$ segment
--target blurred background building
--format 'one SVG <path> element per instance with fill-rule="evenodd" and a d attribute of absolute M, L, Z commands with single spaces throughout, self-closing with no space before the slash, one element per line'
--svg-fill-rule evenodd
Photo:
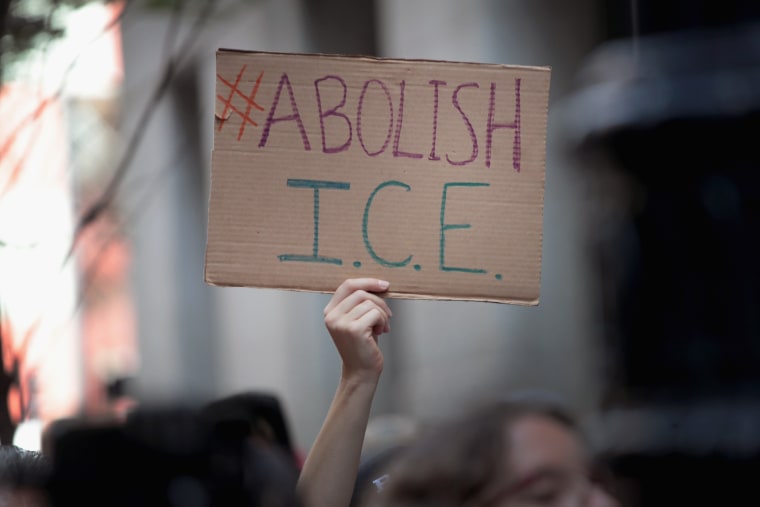
<path fill-rule="evenodd" d="M 619 460 L 621 474 L 642 485 L 653 454 L 661 466 L 710 475 L 710 468 L 690 459 L 691 453 L 715 455 L 744 471 L 744 461 L 731 458 L 740 449 L 749 464 L 759 449 L 757 397 L 760 392 L 760 278 L 758 271 L 758 156 L 752 140 L 760 105 L 760 7 L 751 1 L 543 0 L 165 0 L 99 1 L 5 0 L 2 4 L 2 86 L 0 101 L 0 301 L 7 410 L 1 423 L 11 429 L 21 421 L 117 410 L 107 388 L 129 377 L 128 395 L 142 402 L 206 400 L 243 390 L 267 390 L 282 399 L 297 446 L 308 450 L 327 411 L 339 374 L 339 361 L 320 318 L 329 295 L 205 286 L 203 274 L 217 48 L 353 54 L 552 66 L 547 152 L 541 304 L 534 308 L 463 302 L 393 301 L 393 332 L 381 340 L 387 361 L 374 414 L 402 413 L 421 420 L 455 413 L 469 406 L 528 388 L 554 391 L 580 413 L 597 422 L 597 444 Z M 655 481 L 635 494 L 646 501 Z M 32 127 L 51 134 L 22 134 Z"/>

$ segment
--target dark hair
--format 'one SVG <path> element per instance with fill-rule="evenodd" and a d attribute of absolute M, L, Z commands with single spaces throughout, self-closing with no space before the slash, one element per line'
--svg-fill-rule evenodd
<path fill-rule="evenodd" d="M 209 402 L 202 410 L 202 415 L 214 428 L 215 432 L 234 438 L 241 438 L 252 437 L 278 446 L 287 454 L 294 457 L 294 450 L 284 412 L 278 398 L 270 394 L 259 392 L 243 392 Z"/>
<path fill-rule="evenodd" d="M 50 472 L 49 461 L 39 452 L 26 450 L 13 445 L 0 445 L 0 486 L 8 488 L 30 488 L 35 489 L 44 487 Z"/>
<path fill-rule="evenodd" d="M 402 507 L 458 507 L 464 505 L 480 505 L 483 501 L 483 496 L 506 468 L 506 458 L 509 452 L 506 431 L 515 421 L 528 416 L 537 416 L 549 419 L 580 435 L 579 429 L 573 418 L 561 406 L 541 400 L 518 400 L 497 403 L 480 409 L 462 418 L 445 423 L 434 429 L 405 451 L 392 468 L 386 488 L 371 505 Z"/>
<path fill-rule="evenodd" d="M 11 445 L 0 445 L 0 507 L 17 505 L 21 497 L 16 495 L 23 495 L 25 505 L 45 505 L 47 501 L 45 493 L 50 474 L 50 463 L 40 452 L 27 450 Z"/>

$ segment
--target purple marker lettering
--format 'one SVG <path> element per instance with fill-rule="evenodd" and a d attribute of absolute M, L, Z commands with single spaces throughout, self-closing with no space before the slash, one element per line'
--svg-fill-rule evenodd
<path fill-rule="evenodd" d="M 393 130 L 393 111 L 391 95 L 386 85 L 381 80 L 373 79 L 365 82 L 360 95 L 357 108 L 357 119 L 356 126 L 357 136 L 363 149 L 368 156 L 376 156 L 385 151 L 390 141 Z M 387 99 L 389 110 L 389 123 L 386 138 L 381 148 L 375 152 L 370 152 L 365 145 L 362 133 L 362 118 L 364 101 L 369 85 L 373 83 L 378 84 L 382 89 Z"/>
<path fill-rule="evenodd" d="M 348 149 L 352 140 L 352 128 L 351 123 L 347 115 L 337 110 L 345 106 L 347 91 L 347 86 L 345 82 L 341 77 L 334 75 L 328 75 L 318 79 L 314 83 L 319 114 L 322 142 L 323 153 L 336 153 L 344 151 Z M 348 136 L 345 142 L 339 146 L 327 147 L 324 120 L 328 116 L 340 117 L 345 121 L 348 128 Z M 335 80 L 342 86 L 343 94 L 340 103 L 324 112 L 323 112 L 320 88 L 320 83 L 329 80 Z"/>
<path fill-rule="evenodd" d="M 521 139 L 520 106 L 520 90 L 521 78 L 515 78 L 515 115 L 513 123 L 503 124 L 494 123 L 495 105 L 495 83 L 491 83 L 490 91 L 489 110 L 487 128 L 486 167 L 490 168 L 493 132 L 496 128 L 510 128 L 515 130 L 513 145 L 513 167 L 515 171 L 520 172 L 521 155 Z"/>
<path fill-rule="evenodd" d="M 395 133 L 393 151 L 394 157 L 403 157 L 419 159 L 423 156 L 421 153 L 414 153 L 401 151 L 399 148 L 401 134 L 403 121 L 405 89 L 405 82 L 403 79 L 400 83 L 400 96 L 398 112 Z"/>
<path fill-rule="evenodd" d="M 436 153 L 437 132 L 438 120 L 439 91 L 439 85 L 446 85 L 446 81 L 436 80 L 432 80 L 428 83 L 434 86 L 434 96 L 433 119 L 432 142 L 432 147 L 428 159 L 434 161 L 440 160 L 440 157 Z"/>
<path fill-rule="evenodd" d="M 468 117 L 459 104 L 458 95 L 461 89 L 468 87 L 480 88 L 477 82 L 460 84 L 455 90 L 452 95 L 452 103 L 462 117 L 466 126 L 471 139 L 472 147 L 471 155 L 469 159 L 461 161 L 452 161 L 448 154 L 446 156 L 446 160 L 452 165 L 462 166 L 472 162 L 478 157 L 478 143 L 476 134 L 472 125 Z"/>
<path fill-rule="evenodd" d="M 290 121 L 295 120 L 300 131 L 305 150 L 309 151 L 311 148 L 303 123 L 300 116 L 293 92 L 287 73 L 283 73 L 279 83 L 262 132 L 262 136 L 259 144 L 259 148 L 263 148 L 267 143 L 271 127 L 274 123 L 284 121 Z M 286 85 L 290 100 L 292 114 L 276 118 L 274 117 L 280 98 L 282 87 Z"/>

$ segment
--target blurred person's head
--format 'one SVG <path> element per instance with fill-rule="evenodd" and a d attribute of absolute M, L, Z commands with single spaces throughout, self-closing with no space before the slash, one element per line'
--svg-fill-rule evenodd
<path fill-rule="evenodd" d="M 47 505 L 47 500 L 45 494 L 45 489 L 49 474 L 49 464 L 46 458 L 39 452 L 26 450 L 12 445 L 0 445 L 0 507 L 41 507 Z"/>
<path fill-rule="evenodd" d="M 610 496 L 590 480 L 591 457 L 584 439 L 574 420 L 558 405 L 542 401 L 521 400 L 494 404 L 455 421 L 444 424 L 421 439 L 399 458 L 389 475 L 382 493 L 376 497 L 377 503 L 372 505 L 400 507 L 505 507 L 531 506 L 544 507 L 610 507 L 618 505 Z"/>
<path fill-rule="evenodd" d="M 242 392 L 212 401 L 203 407 L 202 416 L 210 424 L 219 436 L 233 439 L 244 438 L 263 445 L 269 445 L 277 447 L 289 457 L 296 465 L 296 452 L 292 443 L 284 411 L 278 398 L 272 395 L 261 392 Z"/>
<path fill-rule="evenodd" d="M 53 468 L 49 489 L 51 506 L 94 505 L 119 507 L 136 505 L 162 507 L 201 505 L 209 507 L 298 507 L 295 491 L 297 472 L 290 457 L 276 446 L 266 444 L 225 431 L 221 432 L 195 409 L 179 406 L 143 407 L 134 411 L 122 422 L 69 421 L 51 436 Z"/>

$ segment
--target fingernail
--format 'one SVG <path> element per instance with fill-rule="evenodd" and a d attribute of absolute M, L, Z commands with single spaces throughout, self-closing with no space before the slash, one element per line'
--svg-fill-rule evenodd
<path fill-rule="evenodd" d="M 389 282 L 384 280 L 378 280 L 378 287 L 379 285 L 380 289 L 385 290 L 389 287 Z"/>

